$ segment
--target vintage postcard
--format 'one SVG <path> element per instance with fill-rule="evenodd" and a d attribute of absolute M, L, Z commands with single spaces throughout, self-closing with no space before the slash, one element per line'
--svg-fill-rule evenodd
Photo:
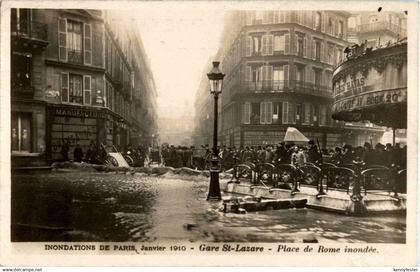
<path fill-rule="evenodd" d="M 417 230 L 418 32 L 417 2 L 307 1 L 282 2 L 278 1 L 162 1 L 6 1 L 1 2 L 1 102 L 0 265 L 5 266 L 332 266 L 377 266 L 416 267 Z"/>

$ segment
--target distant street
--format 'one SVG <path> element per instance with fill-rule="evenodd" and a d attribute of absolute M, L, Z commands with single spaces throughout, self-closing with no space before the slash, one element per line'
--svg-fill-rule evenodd
<path fill-rule="evenodd" d="M 208 178 L 170 175 L 160 178 L 143 174 L 121 174 L 78 172 L 57 172 L 37 174 L 15 174 L 12 179 L 12 240 L 17 241 L 152 241 L 169 239 L 195 241 L 219 241 L 234 242 L 238 241 L 261 242 L 301 242 L 305 239 L 315 240 L 322 242 L 405 243 L 406 224 L 404 215 L 392 215 L 369 217 L 353 217 L 307 209 L 299 209 L 281 210 L 242 214 L 226 214 L 219 212 L 220 202 L 209 202 L 205 200 L 208 187 Z M 223 189 L 226 180 L 221 182 Z"/>

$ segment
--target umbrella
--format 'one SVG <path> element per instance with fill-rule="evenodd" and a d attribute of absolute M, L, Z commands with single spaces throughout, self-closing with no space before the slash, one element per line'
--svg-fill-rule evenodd
<path fill-rule="evenodd" d="M 293 127 L 288 127 L 285 135 L 284 140 L 286 142 L 307 142 L 310 140 L 302 134 L 299 130 Z"/>

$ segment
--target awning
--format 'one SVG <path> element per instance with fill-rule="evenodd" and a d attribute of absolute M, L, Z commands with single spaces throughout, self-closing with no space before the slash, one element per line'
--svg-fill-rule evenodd
<path fill-rule="evenodd" d="M 284 140 L 286 142 L 305 142 L 305 143 L 309 141 L 309 139 L 302 134 L 299 130 L 293 127 L 288 127 L 285 135 Z"/>

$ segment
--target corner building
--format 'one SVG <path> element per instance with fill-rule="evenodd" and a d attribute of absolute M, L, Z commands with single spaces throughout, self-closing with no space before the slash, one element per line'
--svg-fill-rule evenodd
<path fill-rule="evenodd" d="M 128 24 L 114 19 L 122 16 L 113 12 L 96 10 L 12 9 L 11 27 L 12 43 L 11 72 L 12 164 L 26 164 L 36 158 L 39 164 L 62 159 L 61 150 L 64 140 L 70 144 L 69 159 L 73 159 L 73 149 L 78 144 L 86 151 L 91 143 L 96 145 L 103 144 L 110 149 L 114 146 L 120 150 L 128 144 L 146 144 L 156 130 L 156 91 L 135 23 Z"/>
<path fill-rule="evenodd" d="M 233 11 L 227 18 L 218 55 L 222 61 L 222 69 L 226 75 L 222 94 L 221 127 L 219 132 L 221 136 L 220 144 L 231 146 L 274 144 L 283 140 L 287 127 L 292 126 L 297 128 L 310 139 L 318 139 L 323 148 L 340 145 L 344 142 L 343 135 L 346 129 L 344 123 L 334 121 L 331 117 L 332 95 L 332 79 L 333 67 L 343 61 L 343 49 L 348 46 L 347 37 L 347 21 L 350 13 L 338 11 Z M 378 140 L 383 133 L 381 129 L 369 128 L 370 131 Z M 363 127 L 358 130 L 353 128 L 354 134 L 365 133 L 367 128 Z"/>

